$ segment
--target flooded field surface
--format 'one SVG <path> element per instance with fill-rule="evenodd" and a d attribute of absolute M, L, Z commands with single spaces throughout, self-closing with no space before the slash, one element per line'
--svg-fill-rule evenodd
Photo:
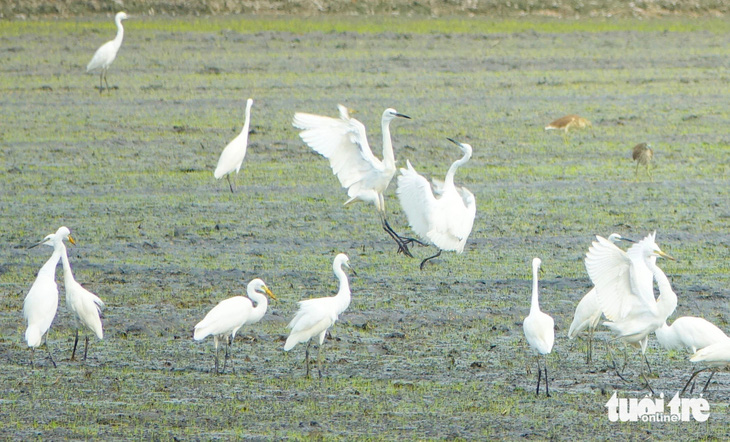
<path fill-rule="evenodd" d="M 597 330 L 593 364 L 585 364 L 585 341 L 566 338 L 576 304 L 591 287 L 583 259 L 594 237 L 615 232 L 637 240 L 656 230 L 658 244 L 679 261 L 659 260 L 680 300 L 674 316 L 701 316 L 730 332 L 730 209 L 728 152 L 730 145 L 730 26 L 717 22 L 623 21 L 570 28 L 570 22 L 511 22 L 488 26 L 476 19 L 388 19 L 385 27 L 375 18 L 265 19 L 154 19 L 139 17 L 125 21 L 125 41 L 107 76 L 112 90 L 99 95 L 97 75 L 84 73 L 93 52 L 116 32 L 109 19 L 0 23 L 0 240 L 0 368 L 4 394 L 0 399 L 0 435 L 5 439 L 260 439 L 283 438 L 363 439 L 578 439 L 620 437 L 635 439 L 729 438 L 730 375 L 717 372 L 704 396 L 711 408 L 708 422 L 610 422 L 605 405 L 616 390 L 618 398 L 644 398 L 638 349 L 627 348 L 624 381 L 616 375 L 605 343 L 612 337 L 604 327 Z M 419 262 L 436 249 L 412 246 L 413 259 L 396 253 L 396 245 L 383 230 L 375 208 L 366 204 L 342 205 L 348 198 L 326 161 L 303 144 L 290 122 L 297 111 L 335 116 L 340 102 L 367 126 L 374 155 L 381 157 L 380 115 L 389 106 L 413 118 L 391 123 L 396 160 L 404 168 L 408 159 L 421 174 L 441 179 L 461 153 L 446 137 L 473 145 L 474 155 L 455 177 L 477 197 L 477 216 L 463 255 L 446 252 L 419 271 Z M 23 301 L 38 270 L 51 254 L 50 247 L 27 248 L 63 225 L 69 226 L 77 243 L 68 250 L 77 281 L 104 299 L 104 340 L 91 339 L 87 363 L 69 360 L 75 329 L 63 295 L 48 339 L 59 367 L 54 369 L 41 346 L 30 369 L 30 352 L 24 341 Z M 286 326 L 301 299 L 333 295 L 337 289 L 330 265 L 337 252 L 347 253 L 358 276 L 351 275 L 352 302 L 324 343 L 325 377 L 306 379 L 303 344 L 285 353 Z M 242 328 L 233 345 L 233 370 L 214 375 L 212 339 L 194 343 L 191 330 L 219 300 L 245 293 L 246 282 L 261 277 L 278 297 L 260 323 Z M 555 318 L 556 344 L 547 361 L 552 398 L 535 397 L 536 369 L 522 331 L 531 293 L 531 259 L 542 258 L 541 308 Z M 651 386 L 669 402 L 695 368 L 684 351 L 664 351 L 652 336 L 647 353 Z M 222 148 L 242 130 L 245 101 L 254 98 L 248 152 L 233 193 L 212 175 Z M 412 236 L 392 182 L 385 195 L 386 213 L 395 231 Z M 566 134 L 543 128 L 567 113 L 589 118 L 593 127 Z M 631 148 L 644 141 L 654 146 L 653 180 L 631 161 Z M 617 343 L 612 348 L 619 366 L 624 364 L 624 349 Z M 696 391 L 686 397 L 698 398 L 707 375 L 701 375 Z"/>

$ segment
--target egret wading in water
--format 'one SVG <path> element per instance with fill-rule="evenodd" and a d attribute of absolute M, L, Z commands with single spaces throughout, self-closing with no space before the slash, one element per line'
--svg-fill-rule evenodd
<path fill-rule="evenodd" d="M 543 371 L 540 367 L 540 355 L 544 357 L 551 352 L 554 342 L 554 321 L 552 317 L 541 311 L 539 306 L 538 279 L 538 274 L 542 261 L 538 258 L 534 258 L 532 262 L 533 283 L 532 287 L 531 304 L 530 313 L 523 321 L 523 328 L 526 339 L 530 347 L 537 353 L 538 379 L 536 391 L 536 395 L 539 395 L 539 388 Z M 547 362 L 545 359 L 544 367 L 545 392 L 548 397 L 550 396 L 548 382 Z"/>
<path fill-rule="evenodd" d="M 640 165 L 645 166 L 646 172 L 650 179 L 653 179 L 650 168 L 652 160 L 654 155 L 653 150 L 651 145 L 647 143 L 640 143 L 633 147 L 632 152 L 632 159 L 636 162 L 635 177 L 638 182 L 638 171 Z"/>
<path fill-rule="evenodd" d="M 267 295 L 273 299 L 277 299 L 271 291 L 262 280 L 257 278 L 249 282 L 247 289 L 248 298 L 241 296 L 237 296 L 226 299 L 217 304 L 194 328 L 194 340 L 200 341 L 211 335 L 214 339 L 215 353 L 215 373 L 219 374 L 219 341 L 224 340 L 228 341 L 225 350 L 223 372 L 225 372 L 227 362 L 229 358 L 231 346 L 237 332 L 243 326 L 257 323 L 262 319 L 266 312 L 268 305 Z M 254 307 L 252 301 L 256 303 Z"/>
<path fill-rule="evenodd" d="M 690 362 L 697 363 L 704 362 L 706 367 L 695 371 L 688 380 L 680 394 L 683 395 L 687 388 L 697 375 L 704 371 L 711 370 L 712 372 L 703 389 L 703 393 L 706 391 L 716 370 L 719 368 L 730 365 L 730 340 L 724 340 L 699 350 L 690 358 Z"/>
<path fill-rule="evenodd" d="M 100 319 L 101 309 L 104 305 L 103 301 L 96 295 L 87 290 L 78 283 L 73 276 L 65 245 L 61 242 L 62 253 L 61 258 L 63 266 L 67 308 L 73 314 L 75 321 L 75 338 L 71 357 L 71 361 L 75 359 L 75 354 L 78 342 L 79 332 L 79 328 L 86 328 L 95 334 L 98 339 L 103 339 L 103 332 L 101 318 Z M 88 335 L 85 334 L 85 343 L 83 360 L 86 361 L 88 348 Z M 69 241 L 74 243 L 69 235 Z"/>
<path fill-rule="evenodd" d="M 586 363 L 592 362 L 592 350 L 593 334 L 599 323 L 602 316 L 602 311 L 596 298 L 596 291 L 594 287 L 581 299 L 577 306 L 574 314 L 574 318 L 570 326 L 568 334 L 569 339 L 573 340 L 582 332 L 588 329 L 588 342 L 586 352 Z M 631 239 L 625 238 L 616 233 L 612 233 L 607 239 L 615 244 L 622 240 L 634 243 Z"/>
<path fill-rule="evenodd" d="M 244 124 L 242 130 L 239 135 L 230 142 L 224 149 L 221 154 L 214 172 L 214 177 L 219 180 L 225 175 L 228 181 L 231 193 L 234 189 L 229 176 L 234 172 L 238 174 L 246 155 L 250 123 L 250 114 L 253 101 L 250 97 L 246 103 Z"/>
<path fill-rule="evenodd" d="M 675 260 L 656 245 L 654 232 L 635 244 L 626 253 L 603 237 L 598 236 L 586 255 L 585 264 L 589 275 L 595 286 L 597 299 L 603 313 L 610 321 L 603 323 L 623 342 L 641 348 L 642 358 L 646 361 L 645 354 L 649 335 L 663 325 L 676 308 L 677 298 L 666 275 L 655 263 L 657 256 Z M 641 374 L 648 388 L 653 391 L 644 373 L 643 364 L 641 364 Z M 653 286 L 656 279 L 660 295 L 655 300 Z"/>
<path fill-rule="evenodd" d="M 31 368 L 34 364 L 33 357 L 35 349 L 42 344 L 44 335 L 46 335 L 46 348 L 53 366 L 57 367 L 47 342 L 47 334 L 54 319 L 58 308 L 58 289 L 55 279 L 56 266 L 66 250 L 62 240 L 68 239 L 73 245 L 74 241 L 67 227 L 63 226 L 58 229 L 55 234 L 48 235 L 40 242 L 30 247 L 34 247 L 42 244 L 53 247 L 53 253 L 46 263 L 41 267 L 33 284 L 24 301 L 23 314 L 27 322 L 27 327 L 24 338 L 31 349 Z"/>
<path fill-rule="evenodd" d="M 318 367 L 319 377 L 322 378 L 322 348 L 328 329 L 334 325 L 338 318 L 349 306 L 351 299 L 351 293 L 347 276 L 342 267 L 350 268 L 356 274 L 350 267 L 348 256 L 341 253 L 335 257 L 332 268 L 339 282 L 339 290 L 335 296 L 310 299 L 299 301 L 299 310 L 288 325 L 291 330 L 284 347 L 284 351 L 289 351 L 299 343 L 307 342 L 305 353 L 306 376 L 309 377 L 309 348 L 313 339 L 318 339 Z"/>
<path fill-rule="evenodd" d="M 107 91 L 109 91 L 109 86 L 106 78 L 108 69 L 115 59 L 118 52 L 121 46 L 124 34 L 124 30 L 121 22 L 129 17 L 125 12 L 118 12 L 115 17 L 115 23 L 117 27 L 117 33 L 114 39 L 103 44 L 96 52 L 87 66 L 87 72 L 100 70 L 100 85 L 99 90 L 101 95 L 103 91 L 102 79 L 106 83 Z"/>
<path fill-rule="evenodd" d="M 359 121 L 350 117 L 347 108 L 339 104 L 340 119 L 305 113 L 294 113 L 293 126 L 301 130 L 300 138 L 312 149 L 329 160 L 333 172 L 338 178 L 342 186 L 348 189 L 349 198 L 344 204 L 360 201 L 373 204 L 380 215 L 382 227 L 398 245 L 398 252 L 412 257 L 407 245 L 414 241 L 409 238 L 403 238 L 394 231 L 387 220 L 383 195 L 396 171 L 394 152 L 390 131 L 390 122 L 396 118 L 411 118 L 390 108 L 383 112 L 381 123 L 383 146 L 383 161 L 374 156 L 368 143 L 365 126 Z"/>
<path fill-rule="evenodd" d="M 401 168 L 401 173 L 397 179 L 398 186 L 396 191 L 403 209 L 413 230 L 422 240 L 435 246 L 439 249 L 436 254 L 423 260 L 420 265 L 421 271 L 426 262 L 439 256 L 443 250 L 462 253 L 466 242 L 471 232 L 476 212 L 476 204 L 474 196 L 468 189 L 454 185 L 454 176 L 459 167 L 467 163 L 472 155 L 472 146 L 447 138 L 462 150 L 464 156 L 450 166 L 443 183 L 434 180 L 433 187 L 423 176 L 419 175 L 408 160 L 407 169 Z"/>

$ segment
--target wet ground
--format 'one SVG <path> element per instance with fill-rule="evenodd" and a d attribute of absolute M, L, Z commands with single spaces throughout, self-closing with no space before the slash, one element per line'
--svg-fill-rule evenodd
<path fill-rule="evenodd" d="M 481 438 L 576 439 L 621 436 L 633 438 L 728 438 L 730 375 L 718 373 L 709 388 L 710 418 L 707 423 L 610 423 L 604 406 L 614 391 L 625 398 L 641 398 L 648 392 L 638 382 L 639 352 L 630 349 L 624 383 L 613 371 L 606 350 L 607 331 L 598 331 L 594 364 L 585 365 L 582 343 L 565 338 L 576 303 L 591 287 L 582 260 L 594 236 L 616 232 L 637 239 L 656 229 L 658 243 L 680 261 L 661 263 L 680 299 L 675 316 L 700 315 L 728 331 L 730 216 L 728 189 L 728 31 L 649 30 L 636 21 L 634 30 L 597 32 L 486 32 L 414 31 L 405 20 L 401 29 L 368 33 L 307 31 L 294 19 L 291 32 L 249 31 L 224 21 L 216 31 L 197 31 L 187 21 L 128 20 L 124 45 L 108 76 L 112 91 L 98 95 L 98 77 L 83 72 L 95 48 L 114 35 L 110 22 L 63 22 L 7 28 L 0 36 L 1 84 L 0 231 L 0 360 L 3 382 L 0 434 L 10 439 L 249 438 Z M 474 193 L 479 207 L 472 235 L 462 256 L 447 252 L 420 272 L 419 260 L 397 255 L 372 206 L 341 206 L 347 198 L 325 160 L 304 147 L 290 123 L 295 110 L 335 115 L 337 102 L 348 105 L 369 129 L 372 150 L 380 157 L 379 117 L 390 106 L 414 119 L 392 123 L 396 158 L 429 176 L 442 177 L 459 154 L 446 136 L 474 145 L 474 157 L 455 178 Z M 105 340 L 92 342 L 86 364 L 69 361 L 74 326 L 63 300 L 49 337 L 59 368 L 37 351 L 35 370 L 23 340 L 22 303 L 37 271 L 50 254 L 50 248 L 25 248 L 62 225 L 69 226 L 78 244 L 68 249 L 77 280 L 105 300 Z M 351 276 L 353 300 L 325 343 L 325 378 L 305 379 L 302 345 L 285 354 L 286 326 L 300 299 L 335 294 L 331 261 L 338 252 L 347 253 L 359 276 Z M 242 292 L 252 278 L 260 276 L 279 297 L 260 324 L 243 329 L 234 345 L 235 374 L 213 375 L 212 342 L 193 343 L 192 328 L 218 301 Z M 557 341 L 548 362 L 552 398 L 534 397 L 535 373 L 520 326 L 529 309 L 530 261 L 535 255 L 543 259 L 541 307 L 555 318 Z M 240 130 L 246 97 L 254 98 L 249 151 L 234 194 L 211 176 L 221 150 Z M 671 397 L 683 386 L 693 368 L 684 353 L 663 351 L 653 339 L 648 352 L 653 390 Z M 592 120 L 593 128 L 563 136 L 542 131 L 547 122 L 573 112 Z M 636 181 L 630 148 L 646 140 L 655 147 L 653 181 L 641 173 Z M 392 186 L 385 195 L 389 219 L 397 231 L 409 232 Z M 432 248 L 413 248 L 418 259 L 433 254 Z"/>

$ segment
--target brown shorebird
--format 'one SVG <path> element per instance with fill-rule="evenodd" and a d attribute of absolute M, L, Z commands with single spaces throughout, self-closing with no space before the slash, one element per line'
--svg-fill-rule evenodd
<path fill-rule="evenodd" d="M 639 165 L 645 166 L 649 178 L 653 180 L 650 169 L 651 163 L 654 155 L 653 150 L 650 144 L 643 142 L 645 143 L 640 143 L 633 147 L 632 154 L 632 158 L 636 163 L 635 176 L 638 181 L 638 173 Z"/>
<path fill-rule="evenodd" d="M 560 118 L 552 122 L 544 128 L 547 130 L 555 130 L 553 129 L 563 130 L 567 134 L 570 129 L 579 129 L 592 126 L 591 122 L 584 118 L 574 114 L 572 114 Z"/>

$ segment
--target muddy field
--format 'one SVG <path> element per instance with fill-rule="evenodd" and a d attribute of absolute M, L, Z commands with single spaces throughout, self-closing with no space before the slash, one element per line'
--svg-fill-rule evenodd
<path fill-rule="evenodd" d="M 114 90 L 100 97 L 97 76 L 83 73 L 94 50 L 115 33 L 110 19 L 39 22 L 0 22 L 0 205 L 2 212 L 0 263 L 0 370 L 2 374 L 0 437 L 10 439 L 250 439 L 295 438 L 353 439 L 446 438 L 574 439 L 618 437 L 664 439 L 730 437 L 730 375 L 718 372 L 707 395 L 712 413 L 707 423 L 610 423 L 604 406 L 614 391 L 626 398 L 642 398 L 647 392 L 638 382 L 639 352 L 629 349 L 625 383 L 614 374 L 605 347 L 610 335 L 600 330 L 593 364 L 585 365 L 582 342 L 565 337 L 577 302 L 591 287 L 582 260 L 594 236 L 616 232 L 637 239 L 656 229 L 659 244 L 679 262 L 660 261 L 679 297 L 677 316 L 698 315 L 730 331 L 730 298 L 729 85 L 730 26 L 720 21 L 486 22 L 474 19 L 298 19 L 294 18 L 156 19 L 139 17 L 127 21 L 124 44 L 107 77 Z M 391 125 L 399 165 L 409 159 L 421 173 L 442 178 L 459 153 L 446 136 L 474 145 L 474 157 L 455 178 L 475 194 L 478 206 L 474 229 L 464 254 L 445 253 L 421 272 L 417 263 L 435 250 L 415 247 L 416 260 L 397 255 L 372 206 L 341 206 L 347 198 L 325 160 L 303 145 L 290 123 L 295 110 L 336 116 L 338 102 L 349 106 L 369 129 L 371 147 L 380 156 L 380 115 L 387 106 L 413 117 Z M 36 352 L 37 368 L 30 370 L 30 353 L 23 340 L 22 301 L 51 248 L 26 248 L 62 225 L 69 226 L 78 244 L 68 249 L 77 280 L 106 301 L 104 341 L 92 340 L 87 364 L 69 361 L 74 327 L 63 298 L 49 338 L 59 366 L 54 370 L 44 351 Z M 322 380 L 304 378 L 303 345 L 284 353 L 285 326 L 303 298 L 335 294 L 331 263 L 337 252 L 346 252 L 359 275 L 350 277 L 354 300 L 325 343 L 326 375 Z M 252 278 L 261 277 L 278 297 L 261 323 L 242 330 L 234 345 L 235 374 L 213 375 L 212 341 L 193 342 L 191 329 L 218 301 L 241 292 Z M 534 397 L 535 372 L 521 329 L 529 308 L 532 257 L 542 257 L 541 305 L 555 318 L 557 341 L 548 363 L 552 398 Z M 240 131 L 246 97 L 254 98 L 249 151 L 234 194 L 211 174 L 223 147 Z M 663 351 L 652 338 L 648 352 L 654 390 L 669 397 L 682 388 L 692 369 L 685 353 Z M 656 157 L 653 182 L 642 172 L 636 181 L 630 148 L 643 140 L 653 144 Z M 542 130 L 554 118 L 575 112 L 591 120 L 594 128 L 564 136 Z M 409 232 L 392 184 L 385 196 L 388 215 L 396 231 Z"/>

